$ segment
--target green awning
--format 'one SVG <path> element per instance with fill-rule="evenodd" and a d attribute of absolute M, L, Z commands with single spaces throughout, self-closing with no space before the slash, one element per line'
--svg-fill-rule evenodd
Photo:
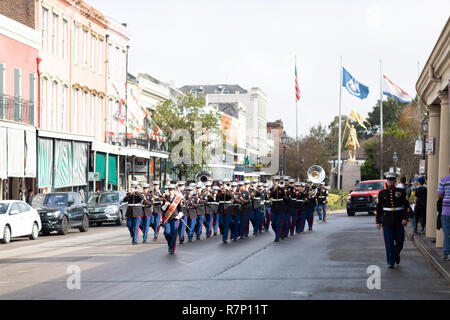
<path fill-rule="evenodd" d="M 113 185 L 117 186 L 117 158 L 115 155 L 111 155 L 110 153 L 108 160 L 108 183 Z"/>
<path fill-rule="evenodd" d="M 39 168 L 38 171 L 38 188 L 47 188 L 52 186 L 53 166 L 53 140 L 49 139 L 45 139 L 39 138 L 38 147 L 38 164 Z"/>
<path fill-rule="evenodd" d="M 55 175 L 54 188 L 57 189 L 72 186 L 72 141 L 55 140 L 55 152 L 54 167 Z"/>
<path fill-rule="evenodd" d="M 96 162 L 96 172 L 99 172 L 100 176 L 101 181 L 102 180 L 106 178 L 106 154 L 98 152 L 97 151 L 95 160 Z"/>

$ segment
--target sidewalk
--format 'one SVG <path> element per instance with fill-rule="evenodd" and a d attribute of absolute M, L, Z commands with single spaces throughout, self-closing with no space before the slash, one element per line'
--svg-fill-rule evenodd
<path fill-rule="evenodd" d="M 450 282 L 450 261 L 443 261 L 439 258 L 442 256 L 442 248 L 436 248 L 435 243 L 434 243 L 422 233 L 414 235 L 413 232 L 412 226 L 409 222 L 405 230 L 405 235 L 408 239 L 412 241 L 416 247 L 422 254 L 425 258 L 446 280 Z"/>

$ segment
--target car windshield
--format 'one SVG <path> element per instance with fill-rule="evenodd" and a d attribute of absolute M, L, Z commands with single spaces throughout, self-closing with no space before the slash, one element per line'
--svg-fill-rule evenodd
<path fill-rule="evenodd" d="M 58 207 L 65 206 L 67 202 L 68 196 L 67 194 L 50 194 L 48 195 L 47 195 L 44 201 L 44 205 L 46 206 L 53 207 Z"/>
<path fill-rule="evenodd" d="M 116 193 L 110 193 L 106 194 L 103 194 L 100 196 L 99 203 L 114 203 L 119 201 L 119 195 Z"/>
<path fill-rule="evenodd" d="M 93 204 L 98 203 L 98 202 L 100 195 L 99 193 L 94 193 L 96 194 L 92 194 L 89 196 L 88 203 Z"/>
<path fill-rule="evenodd" d="M 9 205 L 8 203 L 0 203 L 0 214 L 5 214 L 7 212 Z"/>
<path fill-rule="evenodd" d="M 380 190 L 384 189 L 384 182 L 369 182 L 365 183 L 361 183 L 356 187 L 355 191 L 365 191 Z"/>

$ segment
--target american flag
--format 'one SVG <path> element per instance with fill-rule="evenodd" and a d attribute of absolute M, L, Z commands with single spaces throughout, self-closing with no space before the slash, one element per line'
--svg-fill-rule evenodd
<path fill-rule="evenodd" d="M 297 68 L 295 64 L 295 86 L 296 100 L 299 101 L 300 99 L 300 91 L 298 83 Z"/>

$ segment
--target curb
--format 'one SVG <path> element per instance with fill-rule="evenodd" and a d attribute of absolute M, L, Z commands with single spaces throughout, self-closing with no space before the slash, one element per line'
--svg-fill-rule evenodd
<path fill-rule="evenodd" d="M 408 239 L 412 241 L 414 245 L 418 250 L 425 258 L 443 278 L 449 282 L 450 282 L 450 275 L 445 269 L 433 256 L 425 247 L 422 243 L 422 241 L 416 238 L 413 234 L 408 231 L 410 230 L 405 230 Z"/>

